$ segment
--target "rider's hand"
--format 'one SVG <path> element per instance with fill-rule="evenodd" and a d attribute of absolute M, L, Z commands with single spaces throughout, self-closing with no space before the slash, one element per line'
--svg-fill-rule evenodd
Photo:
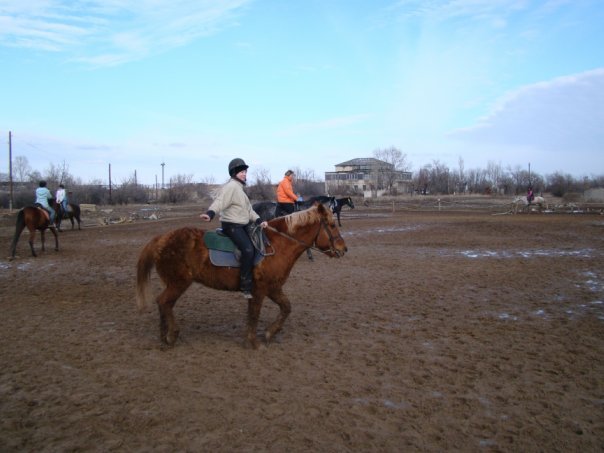
<path fill-rule="evenodd" d="M 260 223 L 261 228 L 263 228 L 264 229 L 268 227 L 268 222 L 266 221 L 264 221 Z"/>
<path fill-rule="evenodd" d="M 200 215 L 200 218 L 205 221 L 208 222 L 211 220 L 209 216 L 209 215 L 204 213 Z"/>

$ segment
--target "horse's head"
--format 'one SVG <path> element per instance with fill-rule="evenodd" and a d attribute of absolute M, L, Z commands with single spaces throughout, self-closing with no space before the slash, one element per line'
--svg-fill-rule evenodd
<path fill-rule="evenodd" d="M 351 197 L 347 197 L 346 200 L 346 204 L 352 209 L 354 209 L 354 205 L 353 201 Z"/>
<path fill-rule="evenodd" d="M 314 248 L 326 254 L 331 257 L 341 257 L 346 253 L 347 247 L 334 220 L 333 213 L 321 203 L 319 203 L 309 208 L 301 211 L 300 210 L 284 217 L 280 217 L 270 221 L 269 225 L 274 230 L 298 243 L 305 245 L 309 248 Z"/>
<path fill-rule="evenodd" d="M 343 256 L 347 251 L 347 247 L 344 240 L 341 236 L 331 211 L 322 204 L 320 204 L 312 208 L 316 210 L 320 226 L 317 236 L 314 241 L 316 247 L 329 256 L 338 258 Z"/>

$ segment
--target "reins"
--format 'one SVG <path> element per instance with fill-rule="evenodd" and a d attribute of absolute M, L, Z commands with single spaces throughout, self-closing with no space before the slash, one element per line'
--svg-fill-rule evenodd
<path fill-rule="evenodd" d="M 286 238 L 298 243 L 307 249 L 315 250 L 325 254 L 330 253 L 328 252 L 339 254 L 335 248 L 333 236 L 327 227 L 324 220 L 321 219 L 318 231 L 312 244 L 308 244 L 292 236 L 282 232 L 273 227 L 268 224 L 267 228 L 273 231 Z M 329 250 L 325 251 L 318 248 L 314 245 L 321 231 L 321 227 L 323 227 L 328 235 L 330 243 L 330 247 Z"/>

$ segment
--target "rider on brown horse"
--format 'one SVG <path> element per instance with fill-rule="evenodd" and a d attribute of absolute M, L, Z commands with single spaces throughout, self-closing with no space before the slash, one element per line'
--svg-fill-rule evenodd
<path fill-rule="evenodd" d="M 49 201 L 53 199 L 52 194 L 46 186 L 48 184 L 43 180 L 39 182 L 39 186 L 35 192 L 36 197 L 35 204 L 38 205 L 44 209 L 49 213 L 50 221 L 50 228 L 54 228 L 55 211 L 50 204 Z"/>

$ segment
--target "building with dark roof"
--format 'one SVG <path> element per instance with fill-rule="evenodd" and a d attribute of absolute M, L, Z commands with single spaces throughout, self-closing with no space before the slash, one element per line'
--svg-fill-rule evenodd
<path fill-rule="evenodd" d="M 335 171 L 331 172 L 325 172 L 325 187 L 326 193 L 348 193 L 360 195 L 367 197 L 373 197 L 381 195 L 385 193 L 406 193 L 410 191 L 412 180 L 412 173 L 404 171 L 396 170 L 393 164 L 374 158 L 356 158 L 335 165 Z"/>

